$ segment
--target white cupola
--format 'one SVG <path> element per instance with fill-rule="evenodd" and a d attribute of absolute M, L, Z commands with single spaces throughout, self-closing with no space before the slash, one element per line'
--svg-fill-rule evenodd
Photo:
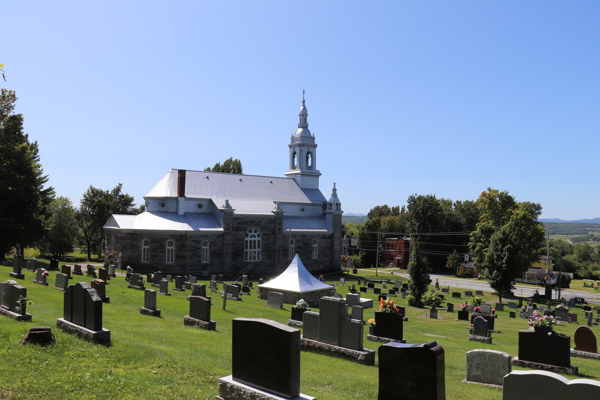
<path fill-rule="evenodd" d="M 307 120 L 308 114 L 304 98 L 305 90 L 303 94 L 302 104 L 299 113 L 299 121 L 296 132 L 291 137 L 291 143 L 288 145 L 289 149 L 289 167 L 285 175 L 294 178 L 300 187 L 304 189 L 318 189 L 320 173 L 316 168 L 316 151 L 317 145 L 315 142 L 315 136 L 310 133 Z"/>

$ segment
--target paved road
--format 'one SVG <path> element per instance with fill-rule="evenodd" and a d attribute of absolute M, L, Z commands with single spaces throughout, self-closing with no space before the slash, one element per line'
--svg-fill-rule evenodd
<path fill-rule="evenodd" d="M 493 292 L 493 291 L 487 281 L 479 281 L 454 278 L 447 275 L 429 274 L 434 284 L 438 279 L 440 286 L 447 287 L 465 289 L 480 290 L 489 292 Z M 561 289 L 561 297 L 568 299 L 574 297 L 584 297 L 589 303 L 600 304 L 600 295 L 587 292 L 570 289 Z M 535 287 L 519 285 L 517 284 L 513 292 L 516 296 L 523 297 L 532 297 L 537 289 L 542 295 L 544 292 L 542 287 Z M 381 269 L 377 272 L 382 273 L 391 274 L 405 278 L 409 278 L 408 274 L 382 270 Z M 370 269 L 366 269 L 363 271 L 373 271 Z M 557 294 L 553 293 L 553 297 Z"/>

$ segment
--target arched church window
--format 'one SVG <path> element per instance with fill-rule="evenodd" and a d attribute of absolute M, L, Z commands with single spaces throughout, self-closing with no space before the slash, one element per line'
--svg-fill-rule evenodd
<path fill-rule="evenodd" d="M 261 261 L 261 233 L 256 229 L 251 229 L 246 232 L 245 242 L 244 261 Z"/>
<path fill-rule="evenodd" d="M 145 239 L 142 243 L 142 260 L 140 260 L 144 263 L 148 263 L 149 261 L 149 240 Z"/>
<path fill-rule="evenodd" d="M 298 167 L 298 157 L 296 152 L 293 152 L 292 157 L 292 168 L 295 169 Z"/>
<path fill-rule="evenodd" d="M 307 155 L 307 169 L 312 169 L 313 167 L 313 157 L 311 152 L 308 152 Z"/>
<path fill-rule="evenodd" d="M 174 263 L 174 241 L 169 239 L 166 243 L 166 247 L 165 262 L 168 263 Z"/>
<path fill-rule="evenodd" d="M 205 240 L 205 241 L 202 242 L 202 263 L 208 263 L 209 261 L 209 242 Z"/>

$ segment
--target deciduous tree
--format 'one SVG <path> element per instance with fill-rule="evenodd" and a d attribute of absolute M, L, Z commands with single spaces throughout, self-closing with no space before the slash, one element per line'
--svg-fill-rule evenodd
<path fill-rule="evenodd" d="M 78 236 L 78 228 L 76 218 L 76 211 L 69 199 L 61 196 L 53 200 L 49 206 L 49 211 L 51 215 L 46 222 L 46 231 L 43 242 L 47 250 L 51 252 L 54 257 L 63 258 L 65 254 L 73 250 L 73 246 Z"/>
<path fill-rule="evenodd" d="M 431 282 L 427 260 L 421 256 L 419 247 L 420 245 L 418 240 L 414 240 L 411 245 L 412 249 L 411 260 L 408 266 L 408 273 L 410 278 L 409 289 L 411 296 L 409 300 L 410 305 L 418 307 L 422 307 L 423 303 L 422 298 L 427 291 L 428 286 Z"/>
<path fill-rule="evenodd" d="M 218 161 L 212 168 L 210 167 L 205 168 L 204 171 L 215 172 L 227 173 L 238 174 L 243 174 L 243 169 L 241 161 L 238 159 L 233 160 L 231 156 L 230 158 L 226 160 L 221 165 Z"/>

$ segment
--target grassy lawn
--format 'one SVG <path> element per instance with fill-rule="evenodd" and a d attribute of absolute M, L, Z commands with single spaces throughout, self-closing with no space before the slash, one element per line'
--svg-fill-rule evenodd
<path fill-rule="evenodd" d="M 584 287 L 583 284 L 583 280 L 572 280 L 570 284 L 570 289 L 574 289 L 588 292 L 593 293 L 600 295 L 600 290 L 595 290 L 594 288 L 588 287 Z"/>
<path fill-rule="evenodd" d="M 50 273 L 48 287 L 32 284 L 33 274 L 25 270 L 25 280 L 20 282 L 28 288 L 28 297 L 34 304 L 27 309 L 33 316 L 32 323 L 19 322 L 0 316 L 0 375 L 3 379 L 0 388 L 0 399 L 214 399 L 218 391 L 218 378 L 231 374 L 231 353 L 232 319 L 238 317 L 262 317 L 286 324 L 290 314 L 290 304 L 283 311 L 269 308 L 254 295 L 245 297 L 243 302 L 228 301 L 226 312 L 221 309 L 222 300 L 213 294 L 212 319 L 217 322 L 217 331 L 211 332 L 183 325 L 183 317 L 188 314 L 187 293 L 176 292 L 170 297 L 158 296 L 157 305 L 162 311 L 162 319 L 139 315 L 139 307 L 143 305 L 143 292 L 127 288 L 122 276 L 112 280 L 106 290 L 111 302 L 104 305 L 104 327 L 111 330 L 113 345 L 109 347 L 92 345 L 56 329 L 56 319 L 63 316 L 63 292 L 53 288 L 55 271 Z M 421 343 L 435 340 L 445 349 L 446 399 L 451 400 L 474 398 L 481 400 L 501 400 L 502 393 L 500 389 L 463 383 L 465 351 L 481 348 L 500 350 L 516 356 L 517 330 L 528 328 L 525 320 L 508 318 L 508 310 L 500 313 L 495 327 L 503 333 L 493 334 L 493 346 L 467 341 L 466 321 L 456 321 L 456 313 L 441 312 L 441 320 L 426 319 L 427 310 L 407 307 L 409 322 L 405 323 L 404 333 L 407 343 Z M 371 367 L 321 355 L 301 352 L 301 391 L 322 400 L 377 399 L 378 367 Z M 32 326 L 51 326 L 58 343 L 52 347 L 23 346 L 18 343 Z M 590 379 L 600 379 L 600 365 L 597 361 L 573 358 L 572 362 Z M 578 324 L 562 324 L 555 330 L 572 336 Z M 0 267 L 0 282 L 9 279 L 10 267 Z M 367 341 L 365 328 L 365 347 L 376 350 L 381 344 Z M 488 293 L 483 299 L 493 304 L 497 298 Z M 374 308 L 365 311 L 365 320 L 374 316 Z M 71 283 L 91 280 L 76 275 Z M 583 321 L 583 312 L 577 307 L 579 321 Z M 398 303 L 406 307 L 406 300 L 399 299 Z M 346 294 L 348 285 L 340 291 Z M 373 294 L 361 294 L 375 299 Z"/>

